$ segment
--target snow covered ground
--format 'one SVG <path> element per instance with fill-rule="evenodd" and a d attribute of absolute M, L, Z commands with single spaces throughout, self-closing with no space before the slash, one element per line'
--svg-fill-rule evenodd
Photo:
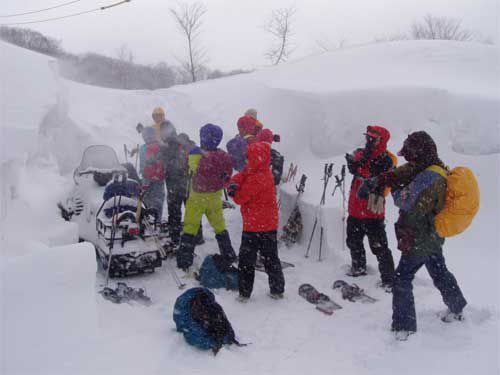
<path fill-rule="evenodd" d="M 58 78 L 57 64 L 47 57 L 1 43 L 2 69 L 0 73 L 1 205 L 0 368 L 2 374 L 94 374 L 219 373 L 227 370 L 237 374 L 302 374 L 306 372 L 352 374 L 496 374 L 500 373 L 500 220 L 500 66 L 498 50 L 491 46 L 446 42 L 407 42 L 381 44 L 345 49 L 245 75 L 164 90 L 130 92 L 90 87 Z M 264 124 L 283 136 L 279 150 L 300 166 L 295 184 L 303 172 L 309 176 L 300 205 L 305 219 L 304 236 L 296 247 L 280 250 L 281 259 L 293 262 L 296 267 L 285 270 L 286 294 L 282 302 L 268 299 L 266 275 L 258 272 L 253 296 L 249 304 L 239 304 L 231 291 L 216 292 L 241 342 L 252 342 L 249 347 L 224 349 L 216 356 L 190 348 L 175 330 L 171 307 L 179 293 L 165 266 L 152 275 L 127 279 L 128 284 L 145 288 L 155 303 L 150 307 L 110 304 L 96 293 L 104 279 L 97 272 L 92 245 L 77 244 L 78 228 L 60 219 L 55 205 L 72 186 L 71 174 L 87 144 L 104 143 L 113 146 L 122 159 L 122 144 L 134 145 L 140 141 L 134 129 L 137 122 L 149 123 L 150 109 L 161 104 L 178 129 L 197 139 L 197 129 L 207 121 L 222 125 L 227 141 L 236 131 L 235 121 L 247 107 L 257 107 Z M 391 296 L 374 286 L 378 278 L 374 256 L 368 255 L 371 273 L 355 281 L 379 302 L 373 305 L 346 303 L 330 285 L 343 276 L 350 256 L 342 250 L 340 196 L 328 197 L 323 214 L 328 240 L 323 262 L 317 262 L 317 238 L 307 260 L 304 255 L 322 184 L 323 162 L 335 162 L 334 173 L 339 173 L 343 154 L 359 145 L 366 124 L 385 125 L 393 135 L 388 148 L 397 152 L 408 130 L 426 129 L 436 139 L 442 159 L 451 166 L 468 165 L 475 172 L 481 189 L 482 207 L 469 231 L 445 243 L 445 256 L 469 303 L 464 323 L 443 324 L 436 315 L 445 308 L 425 269 L 418 273 L 414 285 L 419 332 L 406 343 L 395 342 L 390 332 Z M 329 318 L 296 295 L 299 284 L 309 282 L 345 307 Z M 239 211 L 231 210 L 226 217 L 235 248 L 239 246 L 241 230 Z M 282 220 L 286 220 L 294 194 L 293 182 L 282 186 Z M 393 227 L 397 212 L 390 201 L 387 216 L 388 235 L 396 260 L 400 257 L 395 245 Z M 196 263 L 217 249 L 213 233 L 206 231 L 207 243 L 197 249 Z"/>

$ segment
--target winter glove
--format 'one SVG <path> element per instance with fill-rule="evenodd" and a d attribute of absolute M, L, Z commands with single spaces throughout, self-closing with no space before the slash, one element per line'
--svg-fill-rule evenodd
<path fill-rule="evenodd" d="M 236 183 L 232 182 L 228 185 L 227 189 L 227 193 L 230 197 L 234 198 L 239 187 Z"/>
<path fill-rule="evenodd" d="M 395 232 L 398 243 L 398 249 L 404 253 L 410 251 L 414 244 L 415 240 L 415 234 L 413 229 L 400 223 L 399 219 L 395 224 Z"/>
<path fill-rule="evenodd" d="M 143 132 L 141 131 L 145 128 L 144 127 L 142 123 L 138 123 L 136 126 L 136 130 L 139 134 Z"/>
<path fill-rule="evenodd" d="M 273 137 L 273 141 L 279 143 L 280 141 L 280 135 L 278 134 L 274 134 Z"/>
<path fill-rule="evenodd" d="M 358 162 L 354 160 L 354 156 L 351 154 L 346 153 L 345 156 L 345 157 L 349 171 L 351 174 L 356 175 L 357 173 L 357 169 L 358 169 L 360 165 L 359 162 Z"/>
<path fill-rule="evenodd" d="M 372 193 L 369 193 L 368 198 L 368 204 L 367 206 L 368 210 L 374 213 L 379 215 L 384 213 L 384 197 L 380 195 Z"/>
<path fill-rule="evenodd" d="M 367 179 L 363 180 L 362 184 L 359 188 L 357 194 L 358 198 L 361 199 L 368 199 L 370 194 L 371 193 L 377 188 L 378 184 L 377 182 L 377 178 L 375 177 L 376 178 Z"/>

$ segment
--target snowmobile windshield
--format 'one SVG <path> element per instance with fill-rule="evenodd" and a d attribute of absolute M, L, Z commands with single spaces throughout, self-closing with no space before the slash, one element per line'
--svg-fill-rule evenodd
<path fill-rule="evenodd" d="M 116 153 L 111 147 L 104 145 L 94 145 L 86 148 L 83 154 L 81 162 L 77 170 L 78 174 L 82 174 L 95 172 L 108 173 L 126 171 L 124 167 L 119 162 Z"/>

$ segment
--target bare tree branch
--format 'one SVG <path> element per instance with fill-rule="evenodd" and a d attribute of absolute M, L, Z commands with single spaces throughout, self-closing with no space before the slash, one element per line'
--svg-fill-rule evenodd
<path fill-rule="evenodd" d="M 286 61 L 290 55 L 294 50 L 292 41 L 293 33 L 293 17 L 297 11 L 294 5 L 289 7 L 277 9 L 273 10 L 270 18 L 268 22 L 264 27 L 267 32 L 274 36 L 276 40 L 274 45 L 269 48 L 265 55 L 268 59 L 270 59 L 273 65 L 277 65 L 281 62 Z"/>
<path fill-rule="evenodd" d="M 201 3 L 197 2 L 190 5 L 186 3 L 180 3 L 179 1 L 177 9 L 171 8 L 170 11 L 172 16 L 176 22 L 178 29 L 185 37 L 187 42 L 188 54 L 187 59 L 182 62 L 182 67 L 190 74 L 192 83 L 198 79 L 197 74 L 202 68 L 203 63 L 206 58 L 206 51 L 200 46 L 198 41 L 203 24 L 203 17 L 207 10 L 205 6 Z"/>
<path fill-rule="evenodd" d="M 411 27 L 410 36 L 411 34 L 411 39 L 437 39 L 446 40 L 467 41 L 471 41 L 475 39 L 475 33 L 462 27 L 462 21 L 459 19 L 443 17 L 437 17 L 430 14 L 427 14 L 421 22 L 415 22 Z"/>

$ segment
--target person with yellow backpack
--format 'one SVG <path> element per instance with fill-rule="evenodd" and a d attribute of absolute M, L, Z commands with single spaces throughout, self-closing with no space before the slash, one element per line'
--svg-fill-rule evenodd
<path fill-rule="evenodd" d="M 447 309 L 441 318 L 444 323 L 463 319 L 462 312 L 467 303 L 453 274 L 447 269 L 442 249 L 446 237 L 460 233 L 469 225 L 479 207 L 479 190 L 473 174 L 466 168 L 460 167 L 448 172 L 438 156 L 436 144 L 425 131 L 417 131 L 409 135 L 405 141 L 403 147 L 398 154 L 406 159 L 407 163 L 370 180 L 366 180 L 357 193 L 362 196 L 367 195 L 371 190 L 387 187 L 391 188 L 395 204 L 399 207 L 399 217 L 395 225 L 398 248 L 402 253 L 399 264 L 395 271 L 393 290 L 393 305 L 392 328 L 397 340 L 406 340 L 410 334 L 415 333 L 417 329 L 415 306 L 412 288 L 412 281 L 417 271 L 425 265 L 436 287 L 440 292 Z"/>

